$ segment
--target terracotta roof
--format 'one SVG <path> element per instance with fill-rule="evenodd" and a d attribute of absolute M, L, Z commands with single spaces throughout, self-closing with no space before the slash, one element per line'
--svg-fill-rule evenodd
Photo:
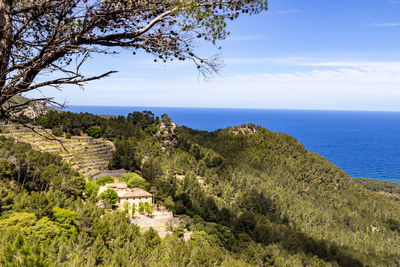
<path fill-rule="evenodd" d="M 125 189 L 127 188 L 127 184 L 125 183 L 110 183 L 103 185 L 107 188 Z"/>
<path fill-rule="evenodd" d="M 134 188 L 132 189 L 131 189 L 120 196 L 122 198 L 133 198 L 148 197 L 152 197 L 152 194 L 140 188 Z"/>

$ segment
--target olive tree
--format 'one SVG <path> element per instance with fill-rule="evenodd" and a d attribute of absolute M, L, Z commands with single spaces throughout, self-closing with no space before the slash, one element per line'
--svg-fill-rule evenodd
<path fill-rule="evenodd" d="M 214 43 L 225 38 L 229 34 L 227 30 L 227 21 L 236 19 L 240 13 L 255 14 L 267 9 L 267 0 L 101 0 L 0 0 L 0 119 L 9 119 L 12 113 L 25 108 L 27 104 L 38 101 L 54 103 L 48 95 L 40 99 L 31 99 L 26 103 L 10 105 L 13 97 L 22 93 L 47 87 L 61 88 L 67 84 L 82 86 L 87 82 L 103 78 L 115 72 L 112 70 L 92 76 L 88 76 L 81 72 L 82 65 L 95 54 L 108 54 L 117 53 L 121 47 L 128 49 L 134 54 L 140 49 L 155 56 L 154 61 L 191 60 L 201 73 L 207 76 L 217 71 L 220 66 L 217 57 L 202 57 L 195 52 L 196 40 L 201 39 Z"/>

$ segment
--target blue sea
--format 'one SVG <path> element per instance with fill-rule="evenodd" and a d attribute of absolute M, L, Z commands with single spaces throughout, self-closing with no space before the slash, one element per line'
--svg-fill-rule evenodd
<path fill-rule="evenodd" d="M 136 111 L 150 110 L 157 116 L 166 113 L 179 125 L 184 125 L 195 129 L 211 131 L 229 126 L 241 125 L 247 123 L 254 123 L 275 132 L 284 132 L 296 138 L 310 151 L 318 153 L 337 165 L 352 177 L 366 177 L 381 180 L 388 180 L 400 183 L 400 112 L 334 111 L 284 110 L 236 109 L 198 108 L 144 107 L 81 106 L 71 106 L 66 109 L 73 112 L 87 112 L 95 114 L 120 115 L 126 115 L 131 112 Z"/>

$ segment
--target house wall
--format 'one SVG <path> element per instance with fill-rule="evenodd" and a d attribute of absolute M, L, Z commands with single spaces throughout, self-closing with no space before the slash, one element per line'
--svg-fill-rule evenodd
<path fill-rule="evenodd" d="M 139 207 L 139 203 L 141 202 L 145 203 L 146 202 L 150 204 L 152 204 L 152 197 L 143 197 L 139 198 L 125 198 L 119 199 L 118 204 L 121 208 L 122 208 L 125 202 L 128 202 L 129 204 L 129 209 L 134 203 L 136 206 L 137 209 Z"/>

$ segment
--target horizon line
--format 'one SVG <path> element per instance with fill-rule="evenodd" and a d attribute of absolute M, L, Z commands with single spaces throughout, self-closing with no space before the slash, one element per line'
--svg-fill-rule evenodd
<path fill-rule="evenodd" d="M 254 108 L 250 107 L 210 107 L 176 106 L 147 106 L 113 105 L 81 105 L 76 104 L 72 105 L 66 105 L 66 107 L 60 110 L 65 111 L 69 107 L 77 106 L 84 107 L 122 107 L 126 108 L 130 107 L 135 108 L 167 108 L 190 109 L 221 109 L 256 110 L 282 110 L 305 111 L 339 111 L 346 112 L 344 111 L 353 112 L 400 112 L 400 109 L 395 110 L 391 110 L 357 109 L 334 109 L 300 108 L 262 108 L 258 107 Z"/>

